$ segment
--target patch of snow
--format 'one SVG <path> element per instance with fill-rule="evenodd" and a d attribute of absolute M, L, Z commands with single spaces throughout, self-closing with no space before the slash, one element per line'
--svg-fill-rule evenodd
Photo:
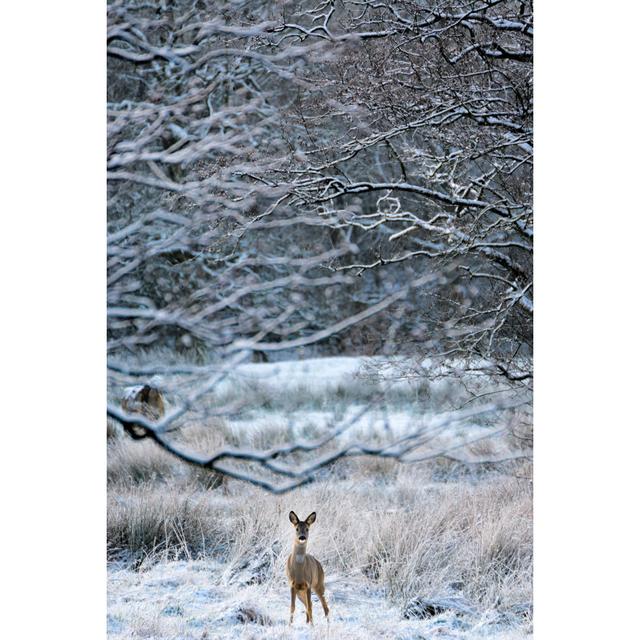
<path fill-rule="evenodd" d="M 224 384 L 231 386 L 239 381 L 253 381 L 268 382 L 279 388 L 287 388 L 291 386 L 303 384 L 315 388 L 330 388 L 335 387 L 346 380 L 351 380 L 361 371 L 363 363 L 372 360 L 371 358 L 353 357 L 328 357 L 270 363 L 249 363 L 238 366 Z"/>
<path fill-rule="evenodd" d="M 225 582 L 223 566 L 213 561 L 159 563 L 143 573 L 122 569 L 110 569 L 108 576 L 108 637 L 114 640 L 149 637 L 159 640 L 179 638 L 183 640 L 250 638 L 256 640 L 341 638 L 347 640 L 369 640 L 373 638 L 408 640 L 436 637 L 444 639 L 489 638 L 493 640 L 520 640 L 527 637 L 526 629 L 508 623 L 495 612 L 487 612 L 481 615 L 463 615 L 450 611 L 425 619 L 403 619 L 401 609 L 388 603 L 381 594 L 371 590 L 356 578 L 349 579 L 327 576 L 327 593 L 331 621 L 327 624 L 318 601 L 313 597 L 314 627 L 306 626 L 303 606 L 297 602 L 293 626 L 289 628 L 289 593 L 283 573 L 282 581 L 265 584 L 230 585 Z M 247 623 L 247 617 L 257 621 Z"/>

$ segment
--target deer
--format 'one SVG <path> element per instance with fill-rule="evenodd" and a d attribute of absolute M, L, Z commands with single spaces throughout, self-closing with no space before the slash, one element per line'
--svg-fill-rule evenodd
<path fill-rule="evenodd" d="M 289 519 L 295 530 L 293 547 L 292 552 L 287 560 L 286 571 L 290 587 L 291 598 L 290 611 L 290 626 L 293 621 L 296 597 L 302 602 L 305 607 L 307 624 L 313 624 L 311 590 L 319 597 L 328 623 L 329 617 L 329 609 L 324 594 L 325 589 L 324 582 L 324 573 L 321 563 L 314 557 L 306 552 L 306 548 L 309 536 L 309 529 L 316 519 L 316 514 L 314 511 L 302 522 L 292 510 L 289 514 Z"/>

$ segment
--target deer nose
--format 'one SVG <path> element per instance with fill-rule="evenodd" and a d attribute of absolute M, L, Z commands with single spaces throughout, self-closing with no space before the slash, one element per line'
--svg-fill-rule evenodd
<path fill-rule="evenodd" d="M 303 542 L 304 541 L 306 540 L 306 536 L 302 535 L 299 536 L 299 541 Z"/>

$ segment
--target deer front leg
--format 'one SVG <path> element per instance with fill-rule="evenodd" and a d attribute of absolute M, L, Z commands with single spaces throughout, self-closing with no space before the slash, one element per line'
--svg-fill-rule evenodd
<path fill-rule="evenodd" d="M 307 619 L 307 623 L 313 624 L 312 611 L 311 588 L 308 586 L 306 590 L 306 597 Z"/>
<path fill-rule="evenodd" d="M 295 608 L 296 591 L 294 586 L 291 586 L 291 594 L 290 615 L 290 620 L 289 624 L 291 625 L 293 621 L 293 619 Z"/>

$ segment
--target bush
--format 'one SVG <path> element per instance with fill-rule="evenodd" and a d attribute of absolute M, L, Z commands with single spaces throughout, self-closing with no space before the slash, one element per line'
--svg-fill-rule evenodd
<path fill-rule="evenodd" d="M 144 556 L 169 559 L 192 558 L 219 552 L 219 545 L 225 540 L 216 524 L 216 519 L 208 506 L 206 493 L 192 494 L 176 490 L 170 490 L 144 485 L 138 489 L 132 489 L 109 497 L 107 515 L 108 557 L 113 558 L 139 559 Z"/>

